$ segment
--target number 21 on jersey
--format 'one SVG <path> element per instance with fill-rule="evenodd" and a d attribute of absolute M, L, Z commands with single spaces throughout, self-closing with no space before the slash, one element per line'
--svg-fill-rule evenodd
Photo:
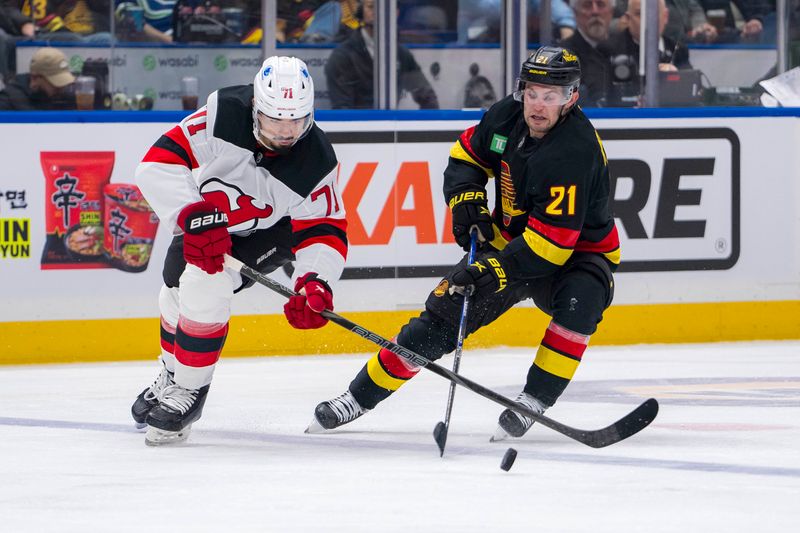
<path fill-rule="evenodd" d="M 552 199 L 546 209 L 546 213 L 550 215 L 564 215 L 573 216 L 575 213 L 575 207 L 576 185 L 570 185 L 569 187 L 561 186 L 554 186 L 550 187 L 550 196 Z"/>

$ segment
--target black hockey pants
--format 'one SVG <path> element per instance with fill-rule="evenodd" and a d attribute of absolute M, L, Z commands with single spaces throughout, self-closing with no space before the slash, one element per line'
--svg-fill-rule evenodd
<path fill-rule="evenodd" d="M 296 258 L 291 250 L 293 245 L 293 237 L 289 218 L 285 217 L 272 227 L 254 232 L 245 236 L 231 235 L 232 247 L 231 255 L 249 266 L 258 270 L 263 273 L 270 273 Z M 173 238 L 167 253 L 163 269 L 163 278 L 167 287 L 178 287 L 180 277 L 187 265 L 183 255 L 183 236 L 179 235 Z M 243 276 L 241 285 L 234 291 L 235 293 L 252 286 L 255 282 Z"/>
<path fill-rule="evenodd" d="M 596 254 L 576 253 L 557 272 L 547 277 L 524 281 L 511 282 L 504 291 L 486 296 L 477 295 L 470 304 L 468 316 L 467 335 L 491 323 L 518 302 L 531 298 L 539 309 L 552 317 L 556 323 L 572 331 L 585 335 L 594 333 L 605 309 L 609 306 L 613 298 L 613 276 L 606 261 Z M 463 295 L 443 290 L 446 280 L 449 287 L 451 273 L 440 284 L 429 296 L 426 302 L 426 310 L 403 327 L 397 338 L 397 343 L 433 360 L 453 351 L 456 345 L 457 333 L 463 302 Z M 531 337 L 532 344 L 538 342 L 542 333 L 523 330 L 519 334 Z M 457 265 L 466 264 L 466 255 Z"/>

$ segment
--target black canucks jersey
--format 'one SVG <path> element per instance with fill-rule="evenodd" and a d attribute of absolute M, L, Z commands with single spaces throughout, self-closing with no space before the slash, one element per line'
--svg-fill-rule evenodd
<path fill-rule="evenodd" d="M 580 108 L 576 107 L 563 118 L 541 139 L 531 137 L 523 116 L 521 103 L 508 96 L 491 107 L 478 124 L 464 131 L 451 150 L 449 162 L 444 174 L 445 200 L 460 192 L 485 188 L 489 178 L 495 178 L 495 205 L 492 215 L 495 226 L 495 238 L 491 244 L 514 261 L 515 275 L 528 278 L 544 276 L 563 266 L 574 252 L 590 252 L 602 255 L 614 270 L 620 261 L 619 238 L 609 204 L 610 183 L 606 155 L 598 134 Z"/>

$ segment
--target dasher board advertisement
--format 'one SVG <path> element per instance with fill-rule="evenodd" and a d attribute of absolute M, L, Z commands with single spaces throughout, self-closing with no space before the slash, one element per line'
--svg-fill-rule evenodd
<path fill-rule="evenodd" d="M 595 120 L 608 154 L 622 255 L 615 300 L 617 305 L 670 303 L 800 299 L 798 272 L 800 181 L 799 125 L 793 117 L 705 119 Z M 3 281 L 0 321 L 20 321 L 158 317 L 157 299 L 163 261 L 174 230 L 154 219 L 135 191 L 134 170 L 148 149 L 173 123 L 0 123 L 0 157 L 0 277 Z M 442 274 L 464 254 L 452 239 L 450 213 L 442 193 L 442 177 L 452 143 L 473 121 L 401 121 L 323 122 L 319 125 L 330 135 L 340 163 L 339 176 L 341 199 L 347 211 L 349 248 L 345 274 L 336 286 L 338 311 L 376 311 L 419 308 Z M 234 299 L 234 314 L 278 314 L 281 306 L 262 291 L 249 290 Z M 286 283 L 285 272 L 274 274 Z"/>
<path fill-rule="evenodd" d="M 740 140 L 730 128 L 618 129 L 600 129 L 606 151 L 611 179 L 612 208 L 624 241 L 621 272 L 728 269 L 735 265 L 739 254 Z M 344 202 L 347 209 L 351 244 L 371 246 L 371 253 L 358 255 L 348 262 L 345 278 L 412 277 L 443 275 L 458 256 L 449 253 L 445 245 L 454 243 L 450 228 L 451 220 L 442 195 L 442 175 L 450 146 L 461 131 L 367 132 L 331 134 L 343 164 Z M 393 155 L 399 160 L 393 180 L 375 179 Z M 428 153 L 427 161 L 414 161 L 421 153 Z M 487 187 L 491 197 L 494 185 L 490 182 Z M 348 158 L 351 150 L 350 144 L 358 151 Z"/>

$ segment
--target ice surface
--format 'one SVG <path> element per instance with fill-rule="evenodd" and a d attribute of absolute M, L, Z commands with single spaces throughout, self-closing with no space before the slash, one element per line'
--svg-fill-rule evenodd
<path fill-rule="evenodd" d="M 431 431 L 444 414 L 449 382 L 425 371 L 373 412 L 325 436 L 303 434 L 316 404 L 342 392 L 369 355 L 221 359 L 203 415 L 186 444 L 172 447 L 146 448 L 128 413 L 133 399 L 157 374 L 156 362 L 0 367 L 0 532 L 186 531 L 201 532 L 514 532 L 760 532 L 794 531 L 800 521 L 800 342 L 751 343 L 590 348 L 568 392 L 546 415 L 573 426 L 595 429 L 614 421 L 650 395 L 660 399 L 661 411 L 653 425 L 625 442 L 594 451 L 539 425 L 514 442 L 488 443 L 502 408 L 462 388 L 457 391 L 445 457 L 440 459 Z M 470 350 L 467 342 L 460 373 L 512 398 L 519 391 L 534 350 Z M 498 467 L 507 447 L 516 447 L 519 456 L 508 474 Z"/>

